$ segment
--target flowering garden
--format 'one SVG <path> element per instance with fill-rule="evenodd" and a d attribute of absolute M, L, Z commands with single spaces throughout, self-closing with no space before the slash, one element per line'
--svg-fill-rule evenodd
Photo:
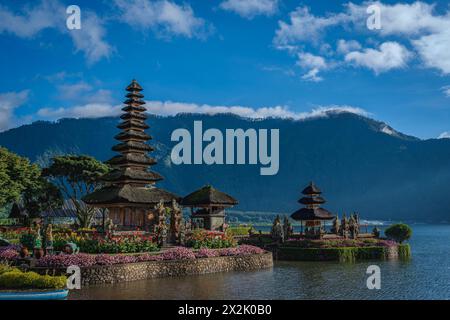
<path fill-rule="evenodd" d="M 214 257 L 227 256 L 233 256 L 257 254 L 261 254 L 265 252 L 263 249 L 253 246 L 247 245 L 242 245 L 235 248 L 214 249 L 204 248 L 197 250 L 184 247 L 176 247 L 160 253 L 153 254 L 147 253 L 131 255 L 117 254 L 88 254 L 84 253 L 72 254 L 47 255 L 38 260 L 36 266 L 50 268 L 64 268 L 72 265 L 76 265 L 82 267 L 88 267 L 98 265 L 110 265 L 150 261 L 171 260 L 189 260 Z M 0 262 L 6 262 L 10 264 L 14 264 L 16 260 L 20 257 L 17 246 L 11 246 L 0 249 Z"/>
<path fill-rule="evenodd" d="M 154 238 L 150 235 L 139 232 L 130 232 L 119 235 L 112 235 L 99 233 L 94 229 L 84 229 L 76 231 L 66 228 L 60 228 L 53 231 L 53 254 L 48 253 L 36 261 L 36 267 L 61 268 L 76 265 L 83 267 L 98 265 L 110 265 L 150 261 L 169 260 L 187 260 L 213 257 L 258 254 L 266 252 L 256 246 L 244 245 L 238 246 L 231 233 L 207 231 L 201 229 L 193 231 L 187 235 L 185 247 L 175 247 L 161 252 Z M 18 228 L 14 229 L 3 229 L 0 233 L 0 237 L 9 241 L 9 245 L 0 247 L 0 262 L 5 262 L 9 264 L 16 264 L 24 258 L 23 251 L 24 247 L 31 253 L 36 240 L 36 232 L 31 228 Z M 68 243 L 74 243 L 80 251 L 73 254 L 64 254 L 64 246 Z"/>

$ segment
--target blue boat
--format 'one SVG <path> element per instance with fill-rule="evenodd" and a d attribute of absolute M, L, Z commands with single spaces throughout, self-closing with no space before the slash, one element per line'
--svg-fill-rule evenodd
<path fill-rule="evenodd" d="M 67 298 L 69 290 L 50 290 L 46 291 L 0 291 L 0 300 L 64 300 Z"/>

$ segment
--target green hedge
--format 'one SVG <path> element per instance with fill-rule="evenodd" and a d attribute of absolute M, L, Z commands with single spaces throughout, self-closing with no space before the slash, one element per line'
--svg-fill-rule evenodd
<path fill-rule="evenodd" d="M 398 249 L 398 254 L 400 259 L 409 259 L 411 256 L 411 249 L 409 244 L 399 244 Z"/>
<path fill-rule="evenodd" d="M 23 272 L 18 269 L 0 265 L 0 289 L 66 289 L 66 281 L 67 281 L 65 276 L 60 276 L 40 275 L 34 272 Z"/>
<path fill-rule="evenodd" d="M 309 248 L 287 247 L 280 247 L 278 251 L 278 259 L 304 261 L 332 261 L 349 262 L 357 260 L 384 259 L 386 255 L 386 247 L 353 247 L 331 248 Z"/>

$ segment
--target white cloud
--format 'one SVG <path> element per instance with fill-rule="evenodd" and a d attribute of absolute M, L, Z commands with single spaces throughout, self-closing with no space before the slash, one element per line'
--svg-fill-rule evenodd
<path fill-rule="evenodd" d="M 91 103 L 72 107 L 64 108 L 63 107 L 57 108 L 43 108 L 37 111 L 37 115 L 39 118 L 49 120 L 54 120 L 62 118 L 95 118 L 112 116 L 116 116 L 120 114 L 122 106 L 113 106 L 109 104 L 95 103 Z"/>
<path fill-rule="evenodd" d="M 158 0 L 154 1 L 146 0 L 115 0 L 115 4 L 121 13 L 121 20 L 133 27 L 145 30 L 150 29 L 156 31 L 159 35 L 164 37 L 179 36 L 183 36 L 188 38 L 197 37 L 203 38 L 207 33 L 207 27 L 204 19 L 196 17 L 191 6 L 187 4 L 179 5 L 172 1 L 166 0 Z"/>
<path fill-rule="evenodd" d="M 302 120 L 319 117 L 326 117 L 332 113 L 352 113 L 364 116 L 370 115 L 362 109 L 349 106 L 320 106 L 309 112 L 296 112 L 291 110 L 286 106 L 279 106 L 255 108 L 244 106 L 226 106 L 190 103 L 166 101 L 146 101 L 146 107 L 149 113 L 164 116 L 174 116 L 180 113 L 190 113 L 207 114 L 212 115 L 229 113 L 252 119 L 258 119 L 271 117 L 278 118 L 289 118 L 297 120 Z M 121 112 L 122 105 L 100 104 L 95 103 L 66 108 L 44 108 L 39 110 L 37 114 L 39 118 L 50 120 L 54 120 L 62 118 L 95 118 L 111 116 L 118 116 Z"/>
<path fill-rule="evenodd" d="M 395 42 L 386 42 L 381 44 L 378 50 L 370 48 L 359 51 L 354 51 L 350 52 L 345 55 L 345 61 L 355 64 L 357 66 L 369 68 L 377 74 L 388 71 L 392 69 L 404 68 L 411 56 L 411 53 L 403 46 Z"/>
<path fill-rule="evenodd" d="M 68 31 L 72 39 L 77 51 L 82 51 L 87 59 L 88 63 L 93 64 L 104 58 L 109 58 L 115 49 L 103 39 L 106 37 L 106 31 L 100 18 L 93 13 L 83 11 L 82 21 L 82 25 L 81 29 Z"/>
<path fill-rule="evenodd" d="M 278 11 L 278 0 L 226 0 L 220 3 L 220 7 L 221 9 L 234 12 L 245 18 L 251 19 L 259 15 L 263 15 L 270 16 L 274 14 Z"/>
<path fill-rule="evenodd" d="M 441 88 L 442 91 L 446 97 L 450 97 L 450 85 L 448 85 Z"/>
<path fill-rule="evenodd" d="M 420 62 L 424 67 L 437 69 L 445 75 L 450 73 L 450 7 L 438 13 L 435 5 L 419 1 L 408 3 L 384 4 L 379 1 L 367 1 L 359 4 L 350 3 L 344 4 L 342 12 L 327 13 L 319 16 L 313 15 L 307 7 L 299 7 L 290 13 L 288 21 L 280 21 L 273 41 L 277 48 L 282 49 L 298 50 L 302 45 L 311 44 L 317 48 L 321 40 L 326 39 L 327 33 L 330 29 L 341 28 L 346 30 L 348 34 L 370 35 L 372 39 L 380 40 L 386 43 L 397 42 L 400 46 L 380 50 L 368 49 L 362 50 L 354 40 L 347 41 L 341 40 L 338 44 L 336 52 L 342 54 L 352 53 L 346 62 L 359 62 L 361 66 L 366 66 L 378 73 L 397 68 L 404 67 L 410 56 L 404 48 L 409 44 L 418 58 L 414 60 Z M 366 11 L 368 6 L 373 4 L 379 5 L 381 12 L 381 30 L 367 30 L 366 21 L 369 15 Z M 371 58 L 376 64 L 372 67 L 367 66 L 366 61 Z M 393 55 L 393 62 L 388 62 L 383 57 Z"/>
<path fill-rule="evenodd" d="M 426 67 L 435 68 L 439 70 L 444 74 L 450 74 L 450 9 L 440 15 L 436 13 L 434 4 L 430 4 L 419 1 L 414 2 L 410 4 L 401 4 L 387 5 L 377 1 L 376 4 L 381 8 L 381 28 L 378 35 L 385 37 L 390 36 L 400 36 L 411 43 L 422 59 L 423 63 Z M 358 21 L 365 20 L 367 16 L 365 12 L 368 2 L 358 5 L 350 4 L 348 12 L 352 17 L 352 21 Z"/>
<path fill-rule="evenodd" d="M 450 74 L 450 29 L 437 33 L 428 35 L 422 37 L 417 40 L 413 40 L 412 42 L 415 47 L 418 51 L 421 56 L 425 66 L 438 69 L 444 74 Z M 450 28 L 450 25 L 447 26 Z"/>
<path fill-rule="evenodd" d="M 450 139 L 450 132 L 445 132 L 441 133 L 438 137 L 438 139 Z"/>
<path fill-rule="evenodd" d="M 324 17 L 317 17 L 311 14 L 308 7 L 299 7 L 289 14 L 289 22 L 279 21 L 278 24 L 279 25 L 273 42 L 279 47 L 291 45 L 300 41 L 317 42 L 326 30 L 328 28 L 339 25 L 349 18 L 344 14 L 335 14 Z"/>
<path fill-rule="evenodd" d="M 17 92 L 9 92 L 0 94 L 0 131 L 4 131 L 17 125 L 16 120 L 14 113 L 15 109 L 19 107 L 25 103 L 28 99 L 29 91 L 27 90 Z"/>
<path fill-rule="evenodd" d="M 6 32 L 22 38 L 31 38 L 43 30 L 49 28 L 54 28 L 59 24 L 64 23 L 65 11 L 63 7 L 57 1 L 43 0 L 36 6 L 32 8 L 28 7 L 23 9 L 21 14 L 17 14 L 5 7 L 0 5 L 0 33 Z"/>
<path fill-rule="evenodd" d="M 83 81 L 69 84 L 62 84 L 57 86 L 58 92 L 58 99 L 66 102 L 70 101 L 78 104 L 93 103 L 110 103 L 112 100 L 112 93 L 110 90 L 102 89 L 97 89 L 91 85 Z"/>
<path fill-rule="evenodd" d="M 352 40 L 347 41 L 343 39 L 339 39 L 337 43 L 337 52 L 343 54 L 345 54 L 351 51 L 360 50 L 362 47 L 360 43 L 358 41 Z"/>
<path fill-rule="evenodd" d="M 365 28 L 368 15 L 366 12 L 368 5 L 375 4 L 380 8 L 381 18 L 381 29 L 376 31 L 385 36 L 396 35 L 411 36 L 423 34 L 425 32 L 434 32 L 443 30 L 442 23 L 446 24 L 449 22 L 447 15 L 435 15 L 434 12 L 435 5 L 419 1 L 408 4 L 400 3 L 390 5 L 377 1 L 366 1 L 359 5 L 351 3 L 347 4 L 347 12 L 352 22 Z"/>
<path fill-rule="evenodd" d="M 317 82 L 324 80 L 318 75 L 319 72 L 328 68 L 328 64 L 323 57 L 314 55 L 309 53 L 302 53 L 304 52 L 298 54 L 298 60 L 296 64 L 302 68 L 307 70 L 307 73 L 302 76 L 303 80 Z"/>
<path fill-rule="evenodd" d="M 56 0 L 42 0 L 32 7 L 27 5 L 16 13 L 4 6 L 0 6 L 0 33 L 8 33 L 23 38 L 30 39 L 36 36 L 45 29 L 51 29 L 56 30 L 61 33 L 67 34 L 71 37 L 77 51 L 82 51 L 89 63 L 94 63 L 105 57 L 109 57 L 113 49 L 104 39 L 106 33 L 100 19 L 93 13 L 86 10 L 82 10 L 82 26 L 81 30 L 68 30 L 66 26 L 66 8 L 63 4 Z"/>

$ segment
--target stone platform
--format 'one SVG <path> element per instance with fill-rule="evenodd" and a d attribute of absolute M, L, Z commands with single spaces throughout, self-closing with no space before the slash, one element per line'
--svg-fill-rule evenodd
<path fill-rule="evenodd" d="M 192 275 L 198 275 L 212 273 L 238 271 L 249 271 L 273 267 L 273 259 L 271 251 L 262 254 L 258 254 L 237 256 L 227 256 L 204 258 L 200 258 L 189 260 L 173 260 L 153 261 L 105 266 L 81 267 L 81 281 L 84 286 L 100 284 L 107 284 L 163 277 L 174 277 Z M 57 275 L 66 273 L 65 269 L 32 268 L 32 270 L 42 274 L 53 274 Z"/>

